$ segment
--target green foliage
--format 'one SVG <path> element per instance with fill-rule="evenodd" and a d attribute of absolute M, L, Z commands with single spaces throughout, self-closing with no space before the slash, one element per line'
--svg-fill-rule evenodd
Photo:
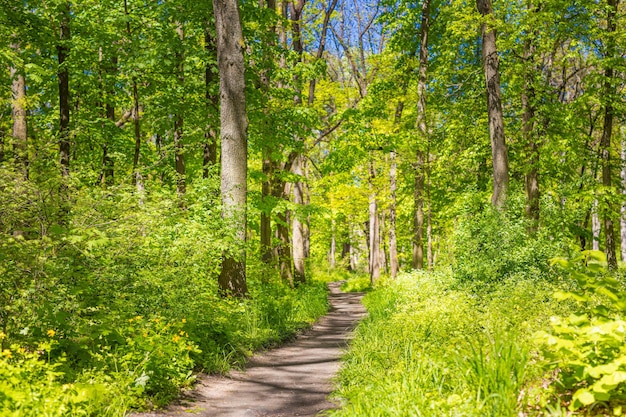
<path fill-rule="evenodd" d="M 23 416 L 55 415 L 122 416 L 128 409 L 162 406 L 176 397 L 181 387 L 191 385 L 198 371 L 221 372 L 240 365 L 254 350 L 276 344 L 308 326 L 327 311 L 326 286 L 315 281 L 293 290 L 281 282 L 274 270 L 261 271 L 256 260 L 251 259 L 249 275 L 250 298 L 241 300 L 224 299 L 218 296 L 216 279 L 223 251 L 234 244 L 221 223 L 215 179 L 207 179 L 190 184 L 186 198 L 187 209 L 182 211 L 168 189 L 159 189 L 155 183 L 139 204 L 137 196 L 122 187 L 103 190 L 84 188 L 72 189 L 72 223 L 66 228 L 48 225 L 41 213 L 56 212 L 55 201 L 33 198 L 46 192 L 44 186 L 28 183 L 28 193 L 14 194 L 21 183 L 16 180 L 0 191 L 0 201 L 7 202 L 7 211 L 19 206 L 14 215 L 2 217 L 0 256 L 0 348 L 4 367 L 1 371 L 0 415 Z M 45 230 L 40 236 L 32 230 Z"/>
<path fill-rule="evenodd" d="M 367 294 L 364 300 L 369 314 L 357 328 L 356 336 L 345 358 L 346 364 L 340 373 L 336 395 L 342 402 L 342 408 L 329 414 L 337 416 L 513 416 L 526 411 L 529 399 L 524 394 L 528 385 L 544 374 L 533 358 L 533 332 L 547 326 L 549 319 L 560 308 L 550 297 L 556 286 L 543 280 L 517 279 L 504 280 L 486 290 L 458 283 L 448 270 L 435 273 L 414 273 L 400 275 L 398 279 Z"/>
<path fill-rule="evenodd" d="M 569 410 L 576 410 L 582 407 L 589 409 L 612 408 L 615 415 L 622 415 L 622 405 L 626 397 L 626 322 L 623 317 L 626 312 L 626 289 L 622 281 L 609 274 L 603 265 L 606 260 L 601 252 L 587 251 L 579 258 L 572 260 L 559 259 L 555 261 L 569 278 L 574 280 L 574 288 L 569 291 L 559 291 L 555 293 L 556 300 L 574 300 L 577 304 L 576 312 L 568 316 L 553 317 L 550 331 L 537 333 L 537 337 L 547 358 L 551 360 L 551 371 L 557 370 L 559 384 L 555 386 L 564 398 L 570 401 Z"/>
<path fill-rule="evenodd" d="M 528 231 L 528 221 L 514 215 L 515 211 L 501 212 L 483 204 L 469 202 L 463 209 L 463 213 L 459 219 L 453 237 L 453 268 L 455 277 L 462 282 L 475 282 L 479 284 L 490 284 L 513 277 L 528 279 L 548 276 L 550 272 L 549 260 L 555 253 L 559 253 L 558 243 L 544 229 L 537 235 L 531 236 Z"/>

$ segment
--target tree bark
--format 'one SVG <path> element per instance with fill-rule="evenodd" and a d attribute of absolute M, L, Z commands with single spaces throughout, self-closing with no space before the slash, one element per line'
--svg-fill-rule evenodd
<path fill-rule="evenodd" d="M 525 209 L 526 217 L 530 223 L 528 229 L 531 234 L 535 234 L 538 230 L 540 213 L 539 202 L 540 196 L 538 163 L 539 165 L 539 147 L 534 134 L 535 120 L 535 91 L 533 77 L 536 67 L 534 62 L 535 50 L 533 40 L 530 39 L 525 42 L 524 51 L 524 84 L 521 97 L 522 109 L 522 134 L 527 150 L 527 164 L 525 176 L 526 205 Z"/>
<path fill-rule="evenodd" d="M 420 30 L 419 66 L 418 87 L 418 99 L 416 125 L 418 132 L 419 141 L 428 141 L 428 134 L 426 122 L 426 97 L 427 81 L 428 59 L 428 38 L 430 22 L 430 0 L 424 0 L 422 4 L 422 10 Z M 424 154 L 417 144 L 418 149 L 416 153 L 414 193 L 413 256 L 413 268 L 418 269 L 423 269 L 423 239 L 424 217 L 423 209 L 424 199 Z"/>
<path fill-rule="evenodd" d="M 11 104 L 13 121 L 13 149 L 16 167 L 17 171 L 21 173 L 24 179 L 28 179 L 29 171 L 28 146 L 28 140 L 27 117 L 25 105 L 26 105 L 26 92 L 25 75 L 23 66 L 12 65 L 10 68 L 10 74 L 12 82 L 12 100 Z M 12 43 L 11 47 L 16 53 L 20 51 L 20 46 L 16 43 Z"/>
<path fill-rule="evenodd" d="M 600 146 L 601 150 L 602 168 L 602 185 L 608 189 L 612 187 L 610 152 L 612 132 L 613 128 L 614 110 L 613 101 L 616 95 L 616 87 L 613 82 L 614 74 L 613 63 L 608 63 L 605 69 L 604 75 L 605 77 L 603 89 L 606 102 L 604 110 L 604 120 L 603 129 Z M 617 270 L 617 262 L 612 214 L 612 202 L 607 198 L 605 202 L 603 220 L 605 231 L 605 251 L 607 259 L 608 268 L 611 270 Z M 616 17 L 618 0 L 608 0 L 607 21 L 607 29 L 608 35 L 606 51 L 606 58 L 613 59 L 615 55 L 615 45 L 614 34 L 616 30 Z"/>
<path fill-rule="evenodd" d="M 223 254 L 222 267 L 219 279 L 220 292 L 224 295 L 243 296 L 247 295 L 246 272 L 246 259 L 245 244 L 246 240 L 247 146 L 247 131 L 248 123 L 246 109 L 245 84 L 245 69 L 243 51 L 243 36 L 237 0 L 213 0 L 216 28 L 217 53 L 220 78 L 221 193 L 222 201 L 222 215 L 228 226 L 233 230 L 238 241 L 237 248 Z"/>
<path fill-rule="evenodd" d="M 508 158 L 504 132 L 503 114 L 501 100 L 499 64 L 499 60 L 496 42 L 496 31 L 486 23 L 482 23 L 482 56 L 486 83 L 487 103 L 490 136 L 492 152 L 493 178 L 494 182 L 493 186 L 492 205 L 496 208 L 501 210 L 505 207 L 509 185 Z M 482 16 L 486 18 L 492 18 L 492 7 L 491 0 L 477 0 L 477 7 Z"/>
<path fill-rule="evenodd" d="M 141 144 L 141 130 L 139 112 L 140 107 L 139 104 L 138 87 L 136 78 L 133 75 L 132 82 L 133 104 L 132 116 L 134 132 L 135 146 L 133 158 L 133 175 L 132 180 L 133 184 L 136 188 L 138 194 L 142 199 L 144 188 L 142 175 L 139 169 L 139 163 Z M 128 41 L 132 43 L 132 35 L 127 0 L 124 0 L 124 11 L 126 19 L 126 28 L 128 39 Z"/>
<path fill-rule="evenodd" d="M 396 278 L 399 268 L 397 249 L 396 226 L 396 202 L 397 180 L 397 169 L 396 152 L 392 151 L 390 154 L 390 168 L 389 172 L 390 182 L 390 194 L 389 223 L 389 252 L 390 274 L 392 278 Z"/>
<path fill-rule="evenodd" d="M 300 213 L 294 212 L 292 217 L 292 245 L 294 268 L 294 280 L 296 284 L 305 283 L 305 240 L 304 225 L 300 218 Z M 303 181 L 296 181 L 293 185 L 293 202 L 296 207 L 303 207 L 304 203 L 303 186 Z M 292 173 L 300 177 L 303 175 L 302 167 L 303 155 L 298 155 L 295 160 L 292 167 Z"/>
<path fill-rule="evenodd" d="M 414 232 L 413 237 L 413 263 L 412 265 L 414 269 L 423 269 L 424 266 L 423 261 L 423 240 L 424 218 L 423 204 L 424 178 L 423 172 L 424 162 L 424 157 L 422 151 L 417 151 L 417 161 L 415 171 L 414 196 L 414 202 L 413 225 Z"/>
<path fill-rule="evenodd" d="M 70 161 L 70 113 L 69 70 L 66 62 L 69 54 L 70 46 L 70 3 L 63 3 L 60 8 L 59 42 L 57 46 L 58 62 L 58 73 L 57 71 L 59 94 L 59 113 L 60 117 L 59 124 L 59 150 L 61 174 L 63 178 L 69 177 Z"/>
<path fill-rule="evenodd" d="M 377 195 L 374 184 L 375 175 L 374 164 L 373 160 L 370 160 L 369 171 L 369 184 L 370 188 L 369 207 L 369 231 L 368 235 L 369 245 L 369 267 L 370 281 L 373 286 L 376 283 L 380 277 L 380 243 L 378 211 L 377 200 Z"/>

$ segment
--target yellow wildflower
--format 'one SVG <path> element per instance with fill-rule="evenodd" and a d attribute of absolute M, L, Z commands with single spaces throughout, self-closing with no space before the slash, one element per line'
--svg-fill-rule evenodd
<path fill-rule="evenodd" d="M 4 332 L 0 331 L 0 340 L 4 339 L 6 338 L 6 334 Z"/>
<path fill-rule="evenodd" d="M 181 321 L 182 323 L 186 323 L 187 321 L 184 317 Z"/>
<path fill-rule="evenodd" d="M 51 329 L 50 328 L 47 332 L 47 335 L 52 338 L 53 337 L 54 337 L 56 333 L 55 330 Z"/>
<path fill-rule="evenodd" d="M 172 338 L 175 343 L 177 343 L 180 339 L 181 338 L 177 335 L 174 335 L 173 338 Z"/>
<path fill-rule="evenodd" d="M 7 358 L 11 358 L 12 356 L 12 352 L 8 349 L 6 349 L 2 351 L 2 355 L 6 357 Z"/>

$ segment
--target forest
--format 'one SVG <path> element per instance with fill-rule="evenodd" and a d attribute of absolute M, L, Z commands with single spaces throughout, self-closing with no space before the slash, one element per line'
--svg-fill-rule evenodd
<path fill-rule="evenodd" d="M 626 6 L 620 0 L 212 0 L 0 0 L 0 416 L 115 416 L 166 406 L 201 373 L 221 373 L 243 364 L 253 351 L 279 345 L 327 313 L 327 282 L 343 280 L 345 291 L 364 291 L 368 315 L 358 326 L 335 384 L 333 416 L 618 416 L 626 414 Z"/>

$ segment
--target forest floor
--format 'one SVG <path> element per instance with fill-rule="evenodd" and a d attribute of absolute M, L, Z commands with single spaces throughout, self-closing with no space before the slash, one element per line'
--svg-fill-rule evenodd
<path fill-rule="evenodd" d="M 252 357 L 243 371 L 232 371 L 224 376 L 202 376 L 193 390 L 186 392 L 179 402 L 159 412 L 131 414 L 131 417 L 194 416 L 247 417 L 314 416 L 321 411 L 338 407 L 327 399 L 332 389 L 332 379 L 339 369 L 341 356 L 356 324 L 366 313 L 361 303 L 362 293 L 341 293 L 340 283 L 329 283 L 330 311 L 308 330 L 291 343 L 275 349 L 260 353 Z"/>

